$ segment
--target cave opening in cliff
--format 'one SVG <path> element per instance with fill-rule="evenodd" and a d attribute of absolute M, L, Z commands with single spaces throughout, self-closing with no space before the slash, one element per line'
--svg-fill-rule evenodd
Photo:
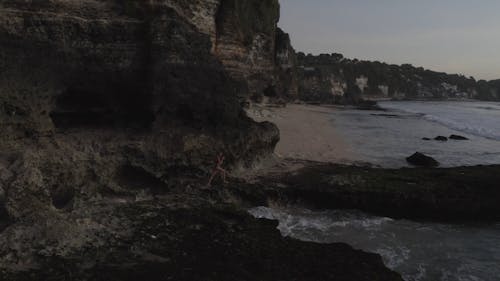
<path fill-rule="evenodd" d="M 149 108 L 149 98 L 132 91 L 124 89 L 119 91 L 90 91 L 74 89 L 69 89 L 57 98 L 54 110 L 50 114 L 51 119 L 57 129 L 98 128 L 117 128 L 150 129 L 155 118 L 153 113 Z"/>

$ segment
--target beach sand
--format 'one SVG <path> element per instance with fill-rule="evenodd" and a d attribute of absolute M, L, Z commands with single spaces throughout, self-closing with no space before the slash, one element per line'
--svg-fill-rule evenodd
<path fill-rule="evenodd" d="M 312 161 L 340 163 L 349 163 L 348 159 L 353 159 L 350 151 L 349 146 L 339 133 L 335 129 L 335 123 L 332 114 L 337 108 L 319 106 L 290 104 L 283 108 L 254 105 L 247 112 L 250 117 L 259 122 L 268 121 L 277 125 L 280 131 L 280 141 L 276 147 L 275 154 L 280 158 L 291 158 Z"/>

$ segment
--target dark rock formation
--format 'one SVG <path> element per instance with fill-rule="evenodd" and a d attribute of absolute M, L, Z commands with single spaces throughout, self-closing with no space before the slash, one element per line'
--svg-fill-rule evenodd
<path fill-rule="evenodd" d="M 216 16 L 216 36 L 214 48 L 214 53 L 222 62 L 232 78 L 238 82 L 238 93 L 241 99 L 252 97 L 263 97 L 264 91 L 275 84 L 275 46 L 277 23 L 279 19 L 279 5 L 278 0 L 265 1 L 243 0 L 221 0 Z"/>
<path fill-rule="evenodd" d="M 382 169 L 317 163 L 305 163 L 305 168 L 295 171 L 263 177 L 256 183 L 231 186 L 231 192 L 236 193 L 238 197 L 254 205 L 272 206 L 281 205 L 298 205 L 312 209 L 358 209 L 386 217 L 449 222 L 461 222 L 470 221 L 475 223 L 500 220 L 500 185 L 500 166 L 484 166 L 434 169 L 429 168 Z"/>
<path fill-rule="evenodd" d="M 437 141 L 441 141 L 445 142 L 448 141 L 448 138 L 443 136 L 438 136 L 433 139 Z"/>
<path fill-rule="evenodd" d="M 430 167 L 435 167 L 439 166 L 439 162 L 432 158 L 421 153 L 417 152 L 416 153 L 406 159 L 408 163 L 415 166 Z"/>
<path fill-rule="evenodd" d="M 432 139 L 425 137 L 423 138 L 422 139 L 422 140 L 429 141 Z"/>
<path fill-rule="evenodd" d="M 224 152 L 228 165 L 251 165 L 256 159 L 270 155 L 279 138 L 278 128 L 271 123 L 256 123 L 244 115 L 238 94 L 242 84 L 252 93 L 279 91 L 276 73 L 283 72 L 283 77 L 293 77 L 287 62 L 293 65 L 293 56 L 283 33 L 279 35 L 279 49 L 275 41 L 279 7 L 277 1 L 236 0 L 100 1 L 25 1 L 8 0 L 0 2 L 0 191 L 0 280 L 7 280 L 242 280 L 363 280 L 401 280 L 397 274 L 386 269 L 377 255 L 362 253 L 342 244 L 326 246 L 300 242 L 281 237 L 274 223 L 254 220 L 235 207 L 221 207 L 230 200 L 216 192 L 202 193 L 201 187 L 217 153 Z M 280 57 L 278 70 L 275 58 L 277 53 Z"/>
<path fill-rule="evenodd" d="M 277 68 L 276 73 L 277 80 L 274 96 L 285 101 L 292 101 L 298 98 L 298 82 L 297 65 L 296 54 L 291 42 L 289 35 L 279 28 L 278 27 L 276 35 L 276 64 Z"/>
<path fill-rule="evenodd" d="M 451 135 L 449 138 L 449 139 L 454 140 L 469 140 L 469 139 L 463 136 L 457 135 Z"/>
<path fill-rule="evenodd" d="M 256 101 L 262 101 L 265 96 L 273 100 L 289 101 L 297 98 L 298 88 L 296 70 L 296 54 L 291 44 L 289 35 L 276 26 L 279 19 L 279 5 L 278 0 L 265 1 L 243 0 L 221 0 L 216 16 L 214 47 L 214 53 L 221 61 L 228 71 L 230 76 L 237 81 L 238 94 L 241 101 L 250 98 Z"/>
<path fill-rule="evenodd" d="M 63 131 L 116 130 L 126 134 L 132 130 L 134 135 L 155 136 L 141 138 L 164 143 L 164 147 L 156 147 L 162 155 L 172 154 L 166 151 L 211 150 L 225 151 L 230 159 L 244 159 L 248 156 L 269 153 L 277 139 L 277 129 L 268 124 L 256 124 L 244 116 L 234 90 L 234 85 L 226 75 L 224 68 L 212 53 L 208 27 L 198 28 L 204 21 L 184 13 L 195 5 L 198 9 L 217 10 L 208 2 L 193 2 L 186 7 L 174 1 L 159 3 L 121 2 L 117 1 L 72 3 L 61 1 L 29 5 L 14 1 L 5 1 L 1 4 L 0 37 L 2 69 L 0 104 L 1 108 L 0 123 L 3 132 L 0 139 L 12 141 L 21 138 L 35 138 Z M 204 143 L 194 143 L 186 137 L 196 131 L 205 137 Z M 224 147 L 225 143 L 232 143 L 232 148 Z M 168 143 L 167 139 L 176 139 L 175 143 Z M 264 139 L 271 143 L 259 143 Z M 244 155 L 248 150 L 253 150 L 250 154 Z M 254 151 L 258 148 L 266 151 Z M 256 131 L 259 138 L 254 138 Z M 205 161 L 213 156 L 208 155 Z"/>
<path fill-rule="evenodd" d="M 88 247 L 80 249 L 62 248 L 72 246 L 84 237 L 65 237 L 52 248 L 45 248 L 39 253 L 43 257 L 40 267 L 21 272 L 0 272 L 0 279 L 5 280 L 87 280 L 125 281 L 146 280 L 290 280 L 343 280 L 347 281 L 372 280 L 402 280 L 398 274 L 385 268 L 380 256 L 355 250 L 344 244 L 323 245 L 298 241 L 282 237 L 277 229 L 277 222 L 254 219 L 247 214 L 228 205 L 212 206 L 189 202 L 189 196 L 168 204 L 152 201 L 106 206 L 95 206 L 93 210 L 102 209 L 111 215 L 104 217 L 92 212 L 78 228 L 89 227 L 88 236 L 89 242 L 107 246 L 103 248 Z M 92 233 L 92 227 L 100 231 L 99 236 Z M 65 256 L 60 255 L 66 250 Z M 192 207 L 185 208 L 186 204 Z"/>

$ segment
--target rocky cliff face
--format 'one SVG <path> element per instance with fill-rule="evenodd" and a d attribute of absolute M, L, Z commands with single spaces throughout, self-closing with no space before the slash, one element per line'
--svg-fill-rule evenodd
<path fill-rule="evenodd" d="M 280 13 L 278 0 L 263 1 L 243 0 L 221 0 L 216 14 L 215 31 L 212 40 L 214 44 L 213 52 L 220 59 L 232 78 L 238 82 L 237 86 L 239 99 L 243 101 L 249 98 L 259 102 L 264 97 L 282 100 L 290 100 L 295 98 L 297 94 L 295 67 L 295 52 L 290 42 L 289 36 L 277 27 Z"/>
<path fill-rule="evenodd" d="M 215 41 L 214 52 L 224 65 L 232 77 L 240 83 L 239 90 L 241 98 L 261 96 L 265 90 L 273 85 L 275 65 L 274 63 L 276 26 L 279 19 L 279 4 L 277 0 L 265 1 L 239 0 L 222 0 L 216 16 L 216 37 Z"/>
<path fill-rule="evenodd" d="M 276 130 L 268 124 L 255 124 L 245 117 L 236 98 L 235 85 L 227 75 L 224 67 L 214 55 L 212 44 L 216 30 L 215 14 L 219 7 L 218 1 L 174 1 L 148 2 L 122 1 L 57 1 L 30 3 L 15 1 L 3 1 L 0 5 L 0 47 L 1 68 L 0 124 L 4 132 L 0 139 L 9 140 L 55 136 L 60 132 L 80 132 L 90 130 L 114 130 L 125 133 L 133 129 L 147 135 L 170 137 L 186 128 L 201 132 L 209 138 L 222 139 L 231 136 L 232 129 L 225 130 L 225 136 L 219 135 L 218 127 L 236 128 L 235 146 L 242 132 L 258 131 L 262 129 L 270 134 L 269 140 L 276 138 Z M 248 146 L 244 149 L 235 147 L 226 152 L 236 158 Z M 267 144 L 256 145 L 271 151 L 272 142 Z M 238 146 L 245 146 L 247 141 L 242 139 Z M 224 149 L 215 143 L 216 150 Z M 186 143 L 179 143 L 181 149 Z"/>
<path fill-rule="evenodd" d="M 59 211 L 85 205 L 88 200 L 111 194 L 132 195 L 144 192 L 144 188 L 134 189 L 136 178 L 147 182 L 160 193 L 178 184 L 172 179 L 182 174 L 194 178 L 204 178 L 218 151 L 226 155 L 227 165 L 240 163 L 249 166 L 256 158 L 269 156 L 278 140 L 278 129 L 270 123 L 257 123 L 246 117 L 237 98 L 236 83 L 227 73 L 225 65 L 221 63 L 213 44 L 216 40 L 217 14 L 221 7 L 219 1 L 93 1 L 28 1 L 7 0 L 0 3 L 0 148 L 0 217 L 14 222 L 32 220 L 53 222 Z M 11 265 L 15 262 L 12 256 L 20 255 L 29 259 L 32 249 L 23 248 L 18 251 L 0 253 L 0 263 Z M 257 5 L 242 7 L 246 9 L 268 9 Z M 13 231 L 0 244 L 20 233 Z M 261 51 L 255 48 L 255 57 Z M 273 9 L 270 18 L 276 17 Z"/>
<path fill-rule="evenodd" d="M 299 85 L 297 65 L 297 57 L 295 49 L 293 48 L 289 34 L 278 28 L 276 35 L 276 67 L 277 65 L 276 73 L 277 81 L 275 89 L 274 95 L 280 99 L 287 101 L 291 101 L 298 98 L 299 91 L 298 87 Z"/>
<path fill-rule="evenodd" d="M 386 63 L 346 59 L 340 54 L 324 54 L 316 56 L 299 53 L 297 57 L 300 83 L 300 98 L 305 101 L 338 102 L 352 103 L 364 99 L 388 98 L 401 99 L 463 99 L 467 98 L 472 99 L 493 100 L 498 99 L 498 87 L 495 82 L 477 81 L 473 78 L 469 78 L 461 75 L 441 73 L 408 65 L 390 65 Z"/>
<path fill-rule="evenodd" d="M 210 190 L 203 189 L 217 153 L 226 155 L 225 167 L 240 164 L 249 166 L 257 159 L 271 154 L 279 137 L 278 129 L 271 123 L 257 123 L 247 117 L 241 106 L 241 97 L 269 95 L 274 97 L 291 90 L 288 82 L 294 79 L 294 52 L 286 35 L 275 31 L 280 9 L 277 1 L 239 0 L 173 0 L 151 1 L 116 0 L 66 0 L 32 1 L 5 0 L 0 2 L 0 180 L 0 280 L 7 280 L 265 280 L 288 279 L 300 276 L 305 280 L 325 279 L 364 280 L 377 276 L 385 280 L 401 280 L 397 274 L 386 269 L 378 256 L 360 252 L 340 243 L 327 248 L 282 238 L 273 223 L 263 224 L 237 208 L 234 196 L 220 185 Z M 299 252 L 305 258 L 295 259 Z"/>
<path fill-rule="evenodd" d="M 297 95 L 296 87 L 292 77 L 290 69 L 295 66 L 295 52 L 291 44 L 289 36 L 277 27 L 280 13 L 280 6 L 278 0 L 266 1 L 243 0 L 245 1 L 227 0 L 187 1 L 173 0 L 166 4 L 178 12 L 183 17 L 194 25 L 201 32 L 209 36 L 212 44 L 211 52 L 223 65 L 228 74 L 235 82 L 234 86 L 239 100 L 243 101 L 249 98 L 260 100 L 264 95 L 273 98 L 283 98 Z"/>

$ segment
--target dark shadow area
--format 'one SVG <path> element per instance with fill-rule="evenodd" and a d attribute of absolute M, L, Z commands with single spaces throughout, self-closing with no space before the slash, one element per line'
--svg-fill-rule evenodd
<path fill-rule="evenodd" d="M 51 195 L 53 206 L 58 209 L 63 210 L 71 210 L 73 207 L 73 201 L 75 194 L 74 190 L 69 188 L 67 188 L 63 190 L 51 191 Z"/>
<path fill-rule="evenodd" d="M 264 96 L 269 97 L 277 97 L 277 93 L 275 87 L 270 85 L 271 86 L 269 86 L 265 89 L 264 90 Z"/>
<path fill-rule="evenodd" d="M 124 165 L 119 169 L 117 176 L 117 180 L 120 186 L 128 189 L 137 190 L 148 190 L 155 194 L 166 192 L 168 189 L 168 185 L 151 173 L 143 169 L 143 168 L 130 165 Z"/>
<path fill-rule="evenodd" d="M 195 123 L 195 118 L 194 113 L 192 109 L 189 105 L 185 104 L 180 104 L 176 111 L 176 116 L 186 124 L 191 124 Z"/>
<path fill-rule="evenodd" d="M 11 224 L 11 222 L 7 211 L 5 207 L 4 202 L 0 202 L 0 233 Z"/>
<path fill-rule="evenodd" d="M 120 95 L 100 92 L 91 92 L 76 90 L 69 90 L 57 98 L 55 110 L 49 114 L 56 128 L 62 129 L 79 128 L 121 128 L 144 129 L 150 128 L 155 118 L 153 112 L 148 109 L 148 99 L 141 100 L 139 96 L 131 92 L 123 91 Z"/>

